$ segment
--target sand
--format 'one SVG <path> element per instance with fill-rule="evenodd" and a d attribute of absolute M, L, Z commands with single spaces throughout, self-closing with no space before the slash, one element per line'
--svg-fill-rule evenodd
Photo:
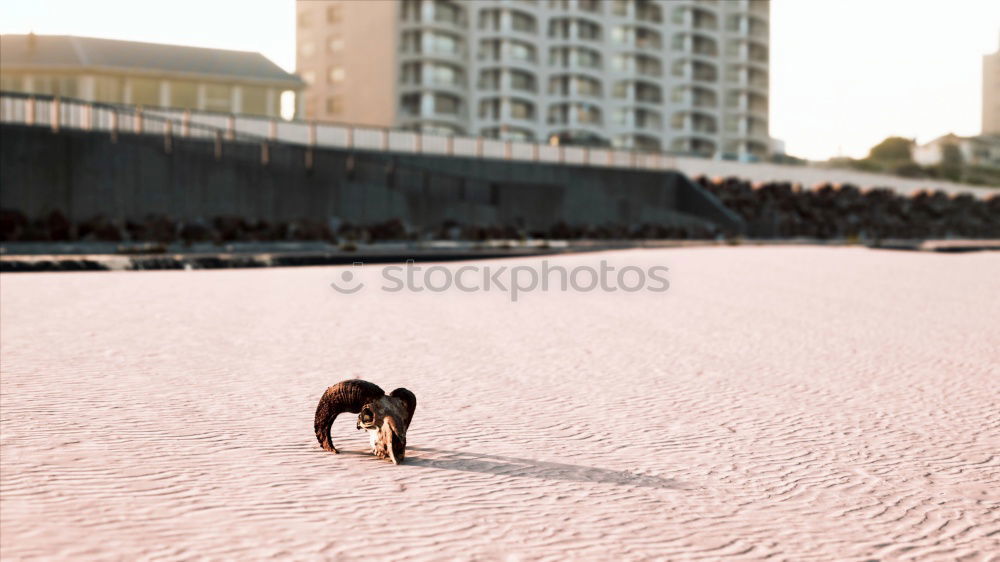
<path fill-rule="evenodd" d="M 528 293 L 513 304 L 506 293 L 384 293 L 373 289 L 380 267 L 366 266 L 358 276 L 371 284 L 353 296 L 329 288 L 346 269 L 333 267 L 203 271 L 11 274 L 0 276 L 0 549 L 3 559 L 339 558 L 490 559 L 721 559 L 998 559 L 1000 541 L 1000 253 L 950 255 L 816 247 L 720 248 L 623 251 L 549 258 L 553 265 L 668 265 L 671 287 L 666 293 Z M 367 438 L 349 414 L 337 420 L 333 433 L 339 456 L 320 449 L 311 430 L 316 401 L 329 384 L 359 376 L 389 389 L 406 385 L 419 397 L 405 464 L 395 466 L 366 454 Z M 538 265 L 540 258 L 504 260 L 505 265 Z"/>

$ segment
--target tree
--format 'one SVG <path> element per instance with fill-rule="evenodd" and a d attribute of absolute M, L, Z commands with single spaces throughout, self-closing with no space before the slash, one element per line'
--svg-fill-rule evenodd
<path fill-rule="evenodd" d="M 868 158 L 869 159 L 880 163 L 898 165 L 912 162 L 911 150 L 914 143 L 913 139 L 908 139 L 900 137 L 888 137 L 870 150 Z"/>
<path fill-rule="evenodd" d="M 959 146 L 954 143 L 948 143 L 942 146 L 942 156 L 941 163 L 943 166 L 954 167 L 961 167 L 965 161 Z"/>
<path fill-rule="evenodd" d="M 954 181 L 959 181 L 961 177 L 964 160 L 960 149 L 958 145 L 954 143 L 947 143 L 942 146 L 941 153 L 940 169 L 943 176 Z"/>

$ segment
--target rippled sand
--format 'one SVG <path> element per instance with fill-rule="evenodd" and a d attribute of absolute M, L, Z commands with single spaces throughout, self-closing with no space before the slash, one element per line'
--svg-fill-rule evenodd
<path fill-rule="evenodd" d="M 668 265 L 671 288 L 667 293 L 532 293 L 512 305 L 504 293 L 339 294 L 329 288 L 343 267 L 183 272 L 12 274 L 1 276 L 0 547 L 4 559 L 207 558 L 603 558 L 958 559 L 988 559 L 1000 549 L 1000 254 L 898 253 L 845 248 L 743 247 L 618 252 L 553 258 L 560 266 L 592 265 L 604 257 L 616 265 Z M 353 376 L 413 390 L 419 398 L 406 463 L 397 467 L 364 454 L 368 440 L 347 414 L 333 426 L 340 456 L 320 450 L 311 430 L 315 403 L 328 385 Z M 368 266 L 362 277 L 375 284 L 379 268 Z M 526 258 L 506 265 L 540 263 Z"/>

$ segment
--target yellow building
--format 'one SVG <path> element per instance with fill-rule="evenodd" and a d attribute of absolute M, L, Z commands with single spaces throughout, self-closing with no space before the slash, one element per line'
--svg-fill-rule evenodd
<path fill-rule="evenodd" d="M 118 103 L 277 117 L 281 114 L 281 94 L 293 91 L 299 101 L 305 84 L 298 77 L 283 70 L 260 53 L 71 36 L 27 35 L 0 35 L 0 90 L 53 95 L 99 102 Z"/>

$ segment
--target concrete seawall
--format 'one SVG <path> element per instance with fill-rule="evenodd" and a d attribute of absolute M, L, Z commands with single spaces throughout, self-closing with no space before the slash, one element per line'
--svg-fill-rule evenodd
<path fill-rule="evenodd" d="M 681 173 L 441 156 L 306 148 L 300 146 L 171 138 L 119 133 L 115 139 L 105 133 L 3 125 L 0 152 L 0 207 L 17 210 L 34 219 L 58 210 L 74 221 L 101 215 L 120 220 L 137 220 L 154 213 L 188 221 L 228 215 L 271 221 L 306 219 L 325 221 L 332 217 L 356 223 L 369 223 L 398 218 L 417 227 L 439 224 L 445 220 L 481 224 L 521 224 L 527 228 L 548 228 L 555 224 L 631 224 L 653 223 L 674 226 L 709 223 L 729 232 L 742 232 L 742 220 Z"/>

